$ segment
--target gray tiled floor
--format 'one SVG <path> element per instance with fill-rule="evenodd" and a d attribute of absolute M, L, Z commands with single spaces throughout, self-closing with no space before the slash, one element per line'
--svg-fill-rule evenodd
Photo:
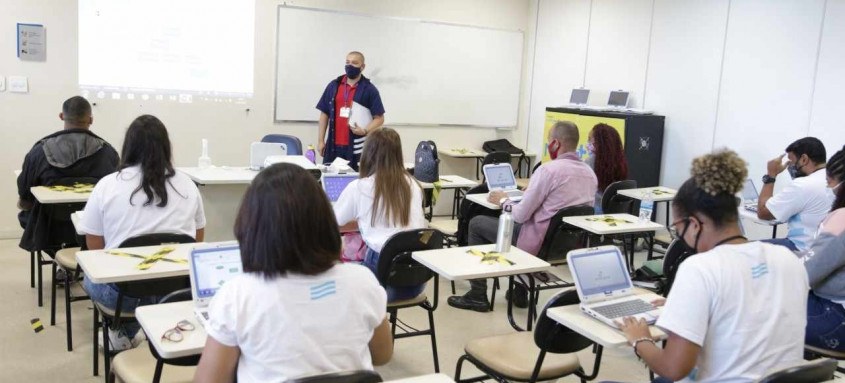
<path fill-rule="evenodd" d="M 36 304 L 36 290 L 29 287 L 29 254 L 17 248 L 17 240 L 1 240 L 0 245 L 0 316 L 0 346 L 3 356 L 0 360 L 0 382 L 101 382 L 103 378 L 92 377 L 91 312 L 89 302 L 73 303 L 74 352 L 65 351 L 65 325 L 63 300 L 58 301 L 59 315 L 55 326 L 49 326 L 49 268 L 45 266 L 45 306 L 39 309 Z M 488 313 L 469 312 L 453 309 L 445 303 L 450 292 L 448 280 L 441 280 L 440 304 L 435 314 L 439 354 L 442 372 L 453 376 L 456 361 L 462 352 L 464 343 L 473 338 L 506 333 L 513 331 L 506 322 L 504 293 L 497 293 L 496 311 Z M 434 372 L 428 337 L 397 340 L 394 357 L 389 364 L 377 369 L 386 380 Z M 598 380 L 616 380 L 638 382 L 648 381 L 647 371 L 628 349 L 622 350 L 606 350 Z M 400 319 L 415 327 L 425 327 L 428 320 L 421 309 L 400 310 Z M 587 371 L 591 370 L 593 358 L 589 349 L 577 353 Z M 41 318 L 46 330 L 36 334 L 29 326 L 32 318 Z M 458 293 L 464 292 L 468 287 L 467 282 L 458 282 Z M 542 305 L 553 292 L 546 292 L 540 296 Z M 556 273 L 568 277 L 568 271 L 559 268 Z M 576 382 L 577 378 L 567 377 L 560 382 Z M 525 309 L 518 313 L 524 323 Z"/>

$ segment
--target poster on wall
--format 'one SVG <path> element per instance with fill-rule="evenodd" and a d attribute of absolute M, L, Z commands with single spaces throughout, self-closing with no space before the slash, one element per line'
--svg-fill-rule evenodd
<path fill-rule="evenodd" d="M 586 160 L 588 156 L 587 149 L 587 143 L 590 132 L 594 126 L 600 123 L 606 124 L 616 129 L 619 133 L 624 148 L 625 128 L 625 119 L 604 117 L 579 115 L 580 114 L 552 112 L 545 112 L 545 119 L 543 139 L 543 148 L 546 148 L 548 144 L 548 134 L 552 126 L 559 121 L 570 121 L 577 125 L 579 133 L 579 141 L 576 152 L 582 160 Z M 544 163 L 550 159 L 546 150 L 541 161 Z"/>
<path fill-rule="evenodd" d="M 22 60 L 31 61 L 46 61 L 46 43 L 44 26 L 39 24 L 33 24 L 17 23 L 17 57 Z"/>

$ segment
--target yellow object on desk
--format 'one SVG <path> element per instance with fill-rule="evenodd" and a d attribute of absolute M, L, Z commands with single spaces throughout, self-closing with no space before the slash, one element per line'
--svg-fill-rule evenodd
<path fill-rule="evenodd" d="M 605 223 L 609 226 L 616 226 L 622 223 L 630 224 L 634 222 L 622 219 L 615 218 L 611 216 L 603 216 L 605 217 L 588 218 L 584 219 L 587 221 L 594 222 L 600 222 Z"/>
<path fill-rule="evenodd" d="M 107 254 L 128 257 L 138 258 L 143 260 L 135 267 L 140 270 L 146 270 L 152 267 L 156 262 L 161 261 L 186 264 L 188 262 L 183 259 L 176 259 L 166 258 L 164 257 L 175 250 L 175 248 L 168 246 L 160 249 L 151 255 L 147 256 L 123 252 L 116 250 L 112 250 L 106 251 Z"/>
<path fill-rule="evenodd" d="M 470 254 L 481 257 L 481 263 L 484 263 L 490 265 L 497 263 L 508 265 L 515 265 L 515 263 L 506 258 L 500 253 L 494 251 L 486 252 L 486 253 L 476 249 L 471 249 L 466 252 Z"/>
<path fill-rule="evenodd" d="M 47 186 L 48 189 L 54 191 L 62 192 L 85 193 L 92 193 L 94 186 L 93 184 L 79 183 L 75 183 L 71 186 L 59 185 Z"/>

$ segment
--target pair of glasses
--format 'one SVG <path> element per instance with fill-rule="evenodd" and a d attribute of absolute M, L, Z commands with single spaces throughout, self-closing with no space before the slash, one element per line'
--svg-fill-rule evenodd
<path fill-rule="evenodd" d="M 187 320 L 182 320 L 177 323 L 176 326 L 164 332 L 161 339 L 173 342 L 181 342 L 184 338 L 182 332 L 192 331 L 196 328 L 194 324 Z"/>
<path fill-rule="evenodd" d="M 673 240 L 677 240 L 681 238 L 684 232 L 685 232 L 690 220 L 690 217 L 685 217 L 674 222 L 669 226 L 668 230 Z M 680 224 L 680 223 L 684 223 L 684 231 L 679 233 L 676 226 Z"/>

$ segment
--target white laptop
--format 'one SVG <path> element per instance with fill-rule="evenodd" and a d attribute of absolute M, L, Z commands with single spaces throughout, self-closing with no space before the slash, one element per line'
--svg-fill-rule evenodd
<path fill-rule="evenodd" d="M 501 163 L 497 164 L 489 164 L 483 166 L 483 171 L 486 183 L 489 191 L 504 191 L 508 197 L 513 200 L 517 200 L 521 199 L 523 193 L 518 189 L 516 179 L 511 164 L 507 163 Z"/>
<path fill-rule="evenodd" d="M 321 184 L 330 202 L 333 204 L 337 201 L 345 188 L 353 181 L 359 178 L 358 173 L 349 173 L 341 174 L 325 173 L 322 175 Z"/>
<path fill-rule="evenodd" d="M 629 92 L 620 90 L 616 91 L 611 91 L 608 100 L 607 105 L 613 108 L 617 108 L 622 109 L 627 108 L 629 96 Z"/>
<path fill-rule="evenodd" d="M 747 178 L 742 191 L 742 198 L 744 210 L 745 209 L 752 212 L 757 213 L 759 196 L 758 192 L 752 180 Z"/>
<path fill-rule="evenodd" d="M 255 170 L 260 170 L 264 168 L 266 158 L 270 156 L 287 156 L 287 144 L 281 143 L 253 142 L 250 147 L 250 169 Z"/>
<path fill-rule="evenodd" d="M 239 247 L 237 242 L 227 242 L 211 246 L 194 248 L 191 253 L 189 265 L 192 294 L 195 306 L 195 313 L 201 325 L 205 326 L 208 320 L 208 305 L 218 290 L 225 282 L 242 273 L 242 265 Z"/>
<path fill-rule="evenodd" d="M 589 95 L 590 91 L 589 89 L 579 88 L 574 88 L 571 92 L 570 99 L 569 101 L 570 105 L 578 106 L 582 106 L 587 105 Z"/>
<path fill-rule="evenodd" d="M 581 302 L 580 307 L 583 312 L 613 327 L 618 327 L 617 322 L 628 316 L 645 319 L 649 324 L 654 324 L 662 309 L 653 307 L 651 301 L 662 297 L 652 294 L 634 294 L 633 285 L 626 264 L 625 258 L 618 248 L 614 246 L 602 246 L 570 251 L 567 255 L 567 261 Z"/>

